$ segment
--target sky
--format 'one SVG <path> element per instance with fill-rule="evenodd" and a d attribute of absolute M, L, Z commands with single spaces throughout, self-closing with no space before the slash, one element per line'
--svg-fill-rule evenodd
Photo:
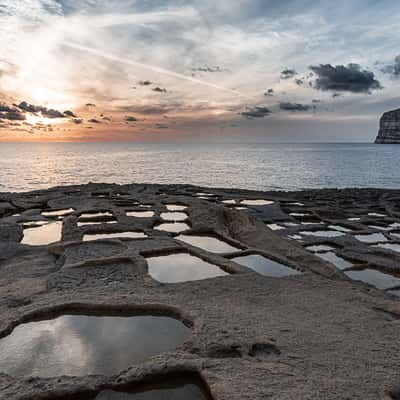
<path fill-rule="evenodd" d="M 0 0 L 0 141 L 178 141 L 183 140 L 207 142 L 370 142 L 376 137 L 379 118 L 383 112 L 400 107 L 400 2 L 395 0 L 218 0 Z"/>

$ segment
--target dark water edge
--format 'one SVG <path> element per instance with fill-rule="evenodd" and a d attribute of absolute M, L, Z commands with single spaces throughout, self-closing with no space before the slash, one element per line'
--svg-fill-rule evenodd
<path fill-rule="evenodd" d="M 390 188 L 400 188 L 400 145 L 378 145 L 367 143 L 304 143 L 300 144 L 254 143 L 219 144 L 177 143 L 160 144 L 125 143 L 0 143 L 0 191 L 25 191 L 48 188 L 59 185 L 82 184 L 90 182 L 125 183 L 133 182 L 191 184 L 200 186 L 250 189 L 255 190 L 295 190 L 317 188 L 371 187 Z"/>

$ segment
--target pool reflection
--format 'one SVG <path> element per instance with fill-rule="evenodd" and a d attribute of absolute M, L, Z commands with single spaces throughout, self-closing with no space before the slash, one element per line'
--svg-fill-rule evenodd
<path fill-rule="evenodd" d="M 215 253 L 223 253 L 234 252 L 240 250 L 224 241 L 212 236 L 184 235 L 183 234 L 176 237 L 176 239 L 180 240 L 193 246 L 198 247 L 204 250 Z"/>
<path fill-rule="evenodd" d="M 301 272 L 289 267 L 285 265 L 262 256 L 260 255 L 254 254 L 252 255 L 242 256 L 233 258 L 232 260 L 240 264 L 252 269 L 257 272 L 265 276 L 274 277 L 278 278 L 288 276 L 294 275 L 298 275 L 302 274 Z"/>
<path fill-rule="evenodd" d="M 152 278 L 160 282 L 167 283 L 173 283 L 199 280 L 221 276 L 229 275 L 217 266 L 207 262 L 198 257 L 193 256 L 187 253 L 177 253 L 164 256 L 148 257 L 147 260 L 149 273 Z"/>
<path fill-rule="evenodd" d="M 132 316 L 128 317 L 71 315 L 64 315 L 53 319 L 23 324 L 16 327 L 11 334 L 0 340 L 0 371 L 15 376 L 34 376 L 47 377 L 64 375 L 81 376 L 92 374 L 112 375 L 136 363 L 141 362 L 150 357 L 166 351 L 172 351 L 188 337 L 190 329 L 181 322 L 173 318 L 160 316 Z"/>
<path fill-rule="evenodd" d="M 21 242 L 22 244 L 33 245 L 47 245 L 61 240 L 62 230 L 62 222 L 56 221 L 58 222 L 52 222 L 47 224 L 41 225 L 34 227 L 25 228 L 23 231 L 23 238 Z"/>

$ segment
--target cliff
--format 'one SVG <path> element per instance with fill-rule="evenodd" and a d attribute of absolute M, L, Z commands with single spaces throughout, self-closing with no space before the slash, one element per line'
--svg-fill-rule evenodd
<path fill-rule="evenodd" d="M 380 120 L 380 127 L 378 135 L 374 143 L 381 144 L 400 144 L 400 109 L 397 109 L 384 113 Z"/>

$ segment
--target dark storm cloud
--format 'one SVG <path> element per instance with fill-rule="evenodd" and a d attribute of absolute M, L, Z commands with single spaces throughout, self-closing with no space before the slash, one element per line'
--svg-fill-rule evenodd
<path fill-rule="evenodd" d="M 321 64 L 317 66 L 310 66 L 310 69 L 318 76 L 312 86 L 317 90 L 327 91 L 361 93 L 371 93 L 372 90 L 377 90 L 382 89 L 380 82 L 375 77 L 374 73 L 363 68 L 358 64 L 351 63 L 346 66 L 342 65 L 333 66 L 330 64 Z"/>
<path fill-rule="evenodd" d="M 166 93 L 167 91 L 167 89 L 165 88 L 156 87 L 152 89 L 153 91 L 162 93 Z"/>
<path fill-rule="evenodd" d="M 17 107 L 22 111 L 34 114 L 41 113 L 42 116 L 49 118 L 58 118 L 75 117 L 75 115 L 69 110 L 65 112 L 64 113 L 54 109 L 49 109 L 43 106 L 30 104 L 25 101 L 21 101 L 18 105 L 14 105 Z"/>
<path fill-rule="evenodd" d="M 125 119 L 125 121 L 130 122 L 137 122 L 138 120 L 136 117 L 132 116 L 126 116 Z"/>
<path fill-rule="evenodd" d="M 66 110 L 68 111 L 64 111 L 64 115 L 74 118 L 78 118 L 77 117 L 71 110 Z"/>
<path fill-rule="evenodd" d="M 53 109 L 42 108 L 41 113 L 44 117 L 51 118 L 65 118 L 66 116 L 61 112 L 57 110 Z"/>
<path fill-rule="evenodd" d="M 28 103 L 24 101 L 17 105 L 16 105 L 19 109 L 25 111 L 25 112 L 36 113 L 41 111 L 40 107 L 32 105 L 33 104 L 28 104 Z"/>
<path fill-rule="evenodd" d="M 242 116 L 250 119 L 257 118 L 263 118 L 271 114 L 271 110 L 268 108 L 264 106 L 257 106 L 253 107 L 249 107 L 245 110 L 247 111 L 240 112 Z"/>
<path fill-rule="evenodd" d="M 293 78 L 296 74 L 297 76 L 297 71 L 293 69 L 292 69 L 287 68 L 282 71 L 281 70 L 280 78 L 285 80 L 288 79 Z"/>
<path fill-rule="evenodd" d="M 274 89 L 271 88 L 267 90 L 264 94 L 266 96 L 274 96 Z"/>
<path fill-rule="evenodd" d="M 282 102 L 278 104 L 281 110 L 290 111 L 308 111 L 313 108 L 313 107 L 307 104 L 296 103 L 286 102 Z"/>
<path fill-rule="evenodd" d="M 0 112 L 12 112 L 17 110 L 15 109 L 10 107 L 5 104 L 0 103 Z"/>
<path fill-rule="evenodd" d="M 20 111 L 14 110 L 16 111 L 0 112 L 0 120 L 9 120 L 22 121 L 26 119 L 26 116 L 22 113 Z"/>
<path fill-rule="evenodd" d="M 392 75 L 392 77 L 396 78 L 400 77 L 400 55 L 396 56 L 393 63 L 382 68 L 382 72 Z"/>

